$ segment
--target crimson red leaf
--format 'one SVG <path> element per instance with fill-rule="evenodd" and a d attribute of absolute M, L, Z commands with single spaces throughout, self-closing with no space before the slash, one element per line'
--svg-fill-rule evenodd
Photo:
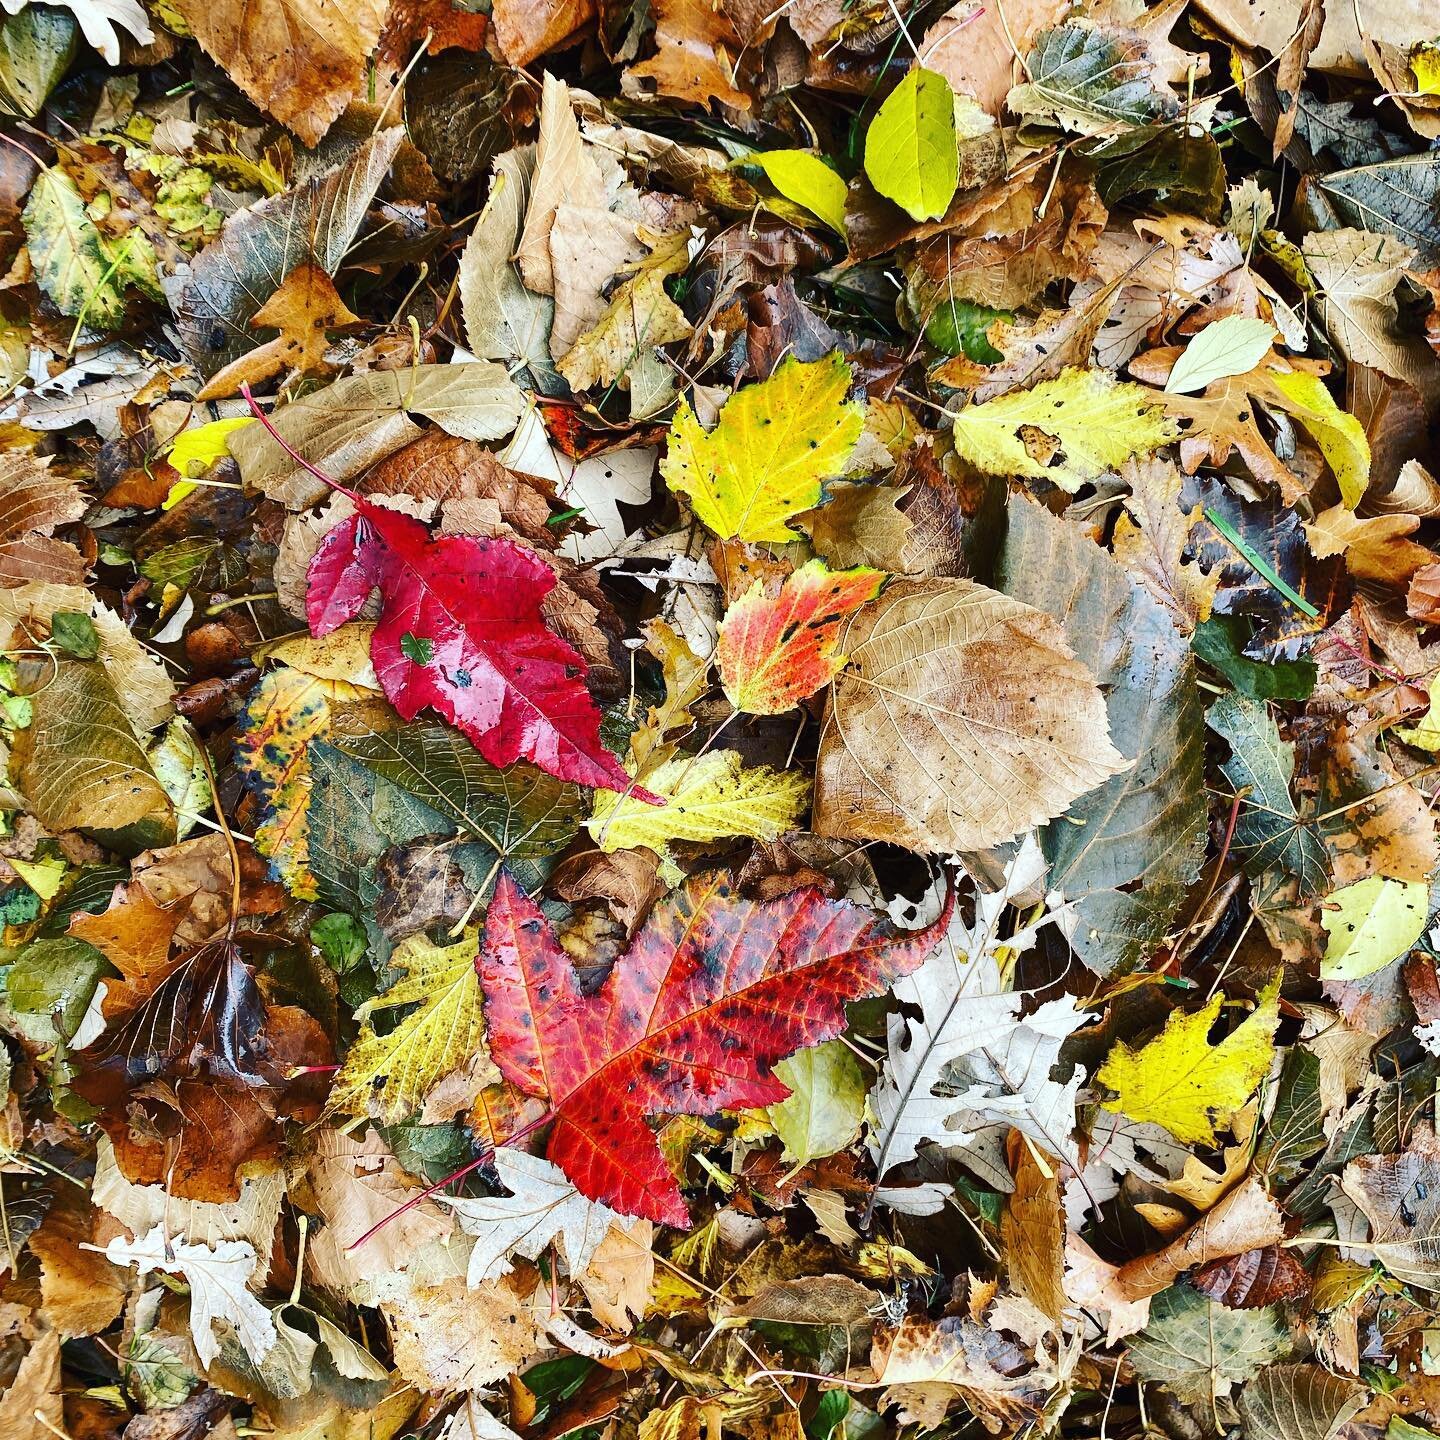
<path fill-rule="evenodd" d="M 587 668 L 580 654 L 542 623 L 541 602 L 557 581 L 550 567 L 525 547 L 510 540 L 433 534 L 417 519 L 360 500 L 356 514 L 326 534 L 308 569 L 307 611 L 311 632 L 320 637 L 357 616 L 373 591 L 379 589 L 382 609 L 371 643 L 372 660 L 384 694 L 407 721 L 428 706 L 456 725 L 490 763 L 501 767 L 523 757 L 559 778 L 623 792 L 634 782 L 599 740 L 599 713 L 583 683 Z M 647 791 L 631 792 L 653 801 Z"/>
<path fill-rule="evenodd" d="M 555 1118 L 546 1153 L 583 1193 L 619 1211 L 678 1226 L 688 1223 L 687 1208 L 645 1117 L 773 1105 L 790 1093 L 770 1067 L 794 1051 L 834 1037 L 845 1028 L 845 1002 L 880 992 L 919 966 L 946 930 L 953 900 L 935 925 L 918 932 L 898 932 L 864 908 L 806 887 L 764 903 L 743 898 L 723 873 L 694 877 L 659 904 L 597 992 L 583 995 L 570 960 L 551 932 L 538 906 L 505 873 L 495 888 L 478 959 L 490 1050 L 505 1079 L 521 1091 L 545 1098 Z"/>

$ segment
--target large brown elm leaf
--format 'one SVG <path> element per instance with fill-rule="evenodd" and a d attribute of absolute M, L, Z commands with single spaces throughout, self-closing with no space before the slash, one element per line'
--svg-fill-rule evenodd
<path fill-rule="evenodd" d="M 842 628 L 839 647 L 850 659 L 833 683 L 822 726 L 814 803 L 814 830 L 820 834 L 889 841 L 934 854 L 984 849 L 1063 813 L 1080 795 L 1128 769 L 1127 759 L 1112 745 L 1103 697 L 1088 667 L 1075 658 L 1057 623 L 1039 610 L 965 579 L 896 582 Z"/>
<path fill-rule="evenodd" d="M 598 992 L 583 994 L 575 969 L 534 902 L 504 873 L 497 884 L 476 964 L 485 994 L 487 1034 L 492 1056 L 513 1089 L 545 1099 L 554 1118 L 546 1153 L 584 1194 L 623 1212 L 678 1226 L 689 1222 L 685 1202 L 646 1118 L 775 1105 L 791 1093 L 771 1068 L 785 1056 L 838 1035 L 845 1028 L 845 1002 L 878 993 L 922 962 L 946 930 L 953 903 L 929 929 L 900 934 L 861 906 L 828 899 L 811 886 L 764 903 L 741 898 L 723 873 L 694 877 L 657 906 Z"/>

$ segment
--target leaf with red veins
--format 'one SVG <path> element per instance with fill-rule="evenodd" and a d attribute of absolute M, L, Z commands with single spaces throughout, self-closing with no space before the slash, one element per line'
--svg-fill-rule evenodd
<path fill-rule="evenodd" d="M 660 902 L 597 992 L 583 995 L 573 967 L 536 905 L 506 873 L 497 883 L 476 963 L 482 986 L 489 1048 L 505 1079 L 520 1091 L 546 1099 L 554 1118 L 547 1153 L 582 1193 L 618 1211 L 677 1226 L 687 1225 L 689 1211 L 645 1118 L 762 1107 L 782 1101 L 790 1091 L 771 1071 L 774 1064 L 799 1049 L 833 1038 L 846 1028 L 845 1003 L 879 993 L 919 966 L 945 933 L 954 901 L 927 930 L 900 933 L 862 907 L 805 887 L 764 903 L 743 898 L 725 874 L 698 875 Z"/>
<path fill-rule="evenodd" d="M 818 558 L 786 578 L 777 595 L 767 594 L 763 581 L 756 581 L 749 591 L 730 606 L 720 626 L 717 654 L 724 691 L 737 711 L 758 715 L 786 713 L 830 681 L 844 664 L 846 657 L 836 652 L 841 621 L 877 595 L 885 576 L 881 571 L 863 567 L 833 572 Z"/>
<path fill-rule="evenodd" d="M 407 722 L 428 706 L 455 725 L 497 767 L 525 758 L 555 776 L 589 786 L 631 792 L 651 801 L 600 742 L 598 711 L 583 682 L 588 668 L 579 653 L 542 623 L 541 603 L 556 583 L 554 571 L 529 549 L 509 539 L 433 534 L 418 520 L 361 499 L 356 513 L 327 534 L 308 567 L 307 613 L 312 634 L 322 637 L 357 616 L 373 591 L 381 592 L 381 614 L 371 642 L 371 657 L 384 694 Z"/>

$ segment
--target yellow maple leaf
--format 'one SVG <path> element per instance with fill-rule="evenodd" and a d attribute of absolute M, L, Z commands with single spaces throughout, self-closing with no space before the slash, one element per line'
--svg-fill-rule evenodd
<path fill-rule="evenodd" d="M 1047 479 L 1071 492 L 1099 475 L 1117 469 L 1133 456 L 1147 455 L 1179 434 L 1153 392 L 1138 384 L 1118 381 L 1103 371 L 1068 368 L 1056 379 L 979 404 L 971 405 L 956 414 L 952 431 L 956 452 L 985 473 Z"/>
<path fill-rule="evenodd" d="M 1241 1110 L 1268 1069 L 1274 1053 L 1274 1034 L 1279 1022 L 1279 973 L 1261 994 L 1255 1010 L 1228 1036 L 1213 1047 L 1207 1038 L 1225 1000 L 1219 993 L 1196 1014 L 1172 1013 L 1162 1033 L 1138 1050 L 1118 1041 L 1095 1077 L 1115 1092 L 1115 1098 L 1102 1102 L 1105 1108 L 1118 1111 L 1139 1122 L 1158 1122 L 1184 1144 L 1216 1143 L 1215 1124 L 1226 1124 Z"/>
<path fill-rule="evenodd" d="M 654 768 L 645 778 L 645 787 L 668 801 L 663 807 L 648 804 L 631 795 L 598 790 L 588 828 L 603 852 L 646 846 L 665 857 L 671 841 L 705 842 L 739 836 L 760 840 L 772 839 L 793 826 L 809 800 L 810 782 L 803 774 L 776 771 L 766 766 L 745 767 L 738 752 L 721 749 L 697 756 L 679 755 Z"/>
<path fill-rule="evenodd" d="M 822 481 L 841 472 L 864 427 L 862 407 L 844 401 L 852 376 L 842 356 L 837 352 L 809 364 L 790 357 L 766 380 L 741 389 L 726 404 L 714 429 L 706 432 L 687 404 L 681 402 L 668 438 L 668 451 L 660 470 L 672 491 L 686 494 L 697 517 L 721 539 L 783 543 L 802 538 L 785 523 L 793 515 L 818 504 Z"/>
<path fill-rule="evenodd" d="M 472 929 L 453 945 L 435 945 L 420 934 L 408 937 L 393 953 L 390 964 L 406 973 L 399 983 L 358 1009 L 355 1016 L 365 1024 L 335 1080 L 327 1105 L 328 1113 L 372 1118 L 393 1124 L 415 1112 L 438 1081 L 467 1062 L 482 1048 L 484 1033 L 482 994 L 475 968 L 476 934 Z M 417 1003 L 418 1007 L 383 1036 L 377 1033 L 368 1019 L 375 1011 Z M 498 1068 L 488 1067 L 489 1074 L 476 1075 L 476 1090 L 499 1076 Z"/>

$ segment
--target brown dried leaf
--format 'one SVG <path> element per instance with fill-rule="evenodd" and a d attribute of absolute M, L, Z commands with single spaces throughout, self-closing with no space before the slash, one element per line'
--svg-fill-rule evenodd
<path fill-rule="evenodd" d="M 310 147 L 317 144 L 346 105 L 355 97 L 365 76 L 365 61 L 375 49 L 391 0 L 347 0 L 343 6 L 321 0 L 272 0 L 259 7 L 246 0 L 174 0 L 179 11 L 200 44 L 249 98 L 292 130 Z"/>
<path fill-rule="evenodd" d="M 1205 1295 L 1228 1308 L 1262 1308 L 1271 1304 L 1297 1299 L 1309 1293 L 1312 1284 L 1310 1275 L 1293 1253 L 1277 1243 L 1213 1261 L 1198 1268 L 1190 1278 L 1190 1282 Z"/>
<path fill-rule="evenodd" d="M 1284 1238 L 1284 1221 L 1279 1207 L 1258 1180 L 1252 1178 L 1235 1188 L 1185 1232 L 1160 1251 L 1129 1262 L 1119 1270 L 1118 1285 L 1129 1300 L 1137 1300 L 1155 1295 L 1172 1284 L 1184 1271 L 1215 1260 L 1277 1243 Z"/>
<path fill-rule="evenodd" d="M 1120 473 L 1132 489 L 1114 531 L 1113 553 L 1163 606 L 1182 635 L 1192 633 L 1196 625 L 1208 619 L 1221 578 L 1218 569 L 1207 575 L 1193 555 L 1187 558 L 1191 531 L 1202 517 L 1203 507 L 1198 504 L 1188 512 L 1180 505 L 1182 479 L 1172 462 L 1153 457 L 1129 462 Z"/>
<path fill-rule="evenodd" d="M 1053 618 L 969 580 L 896 581 L 843 628 L 840 646 L 850 659 L 833 684 L 823 720 L 813 805 L 816 833 L 890 841 L 935 854 L 977 849 L 1001 842 L 1061 813 L 1080 795 L 1126 768 L 1128 762 L 1111 745 L 1104 701 L 1089 671 L 1074 658 Z"/>

